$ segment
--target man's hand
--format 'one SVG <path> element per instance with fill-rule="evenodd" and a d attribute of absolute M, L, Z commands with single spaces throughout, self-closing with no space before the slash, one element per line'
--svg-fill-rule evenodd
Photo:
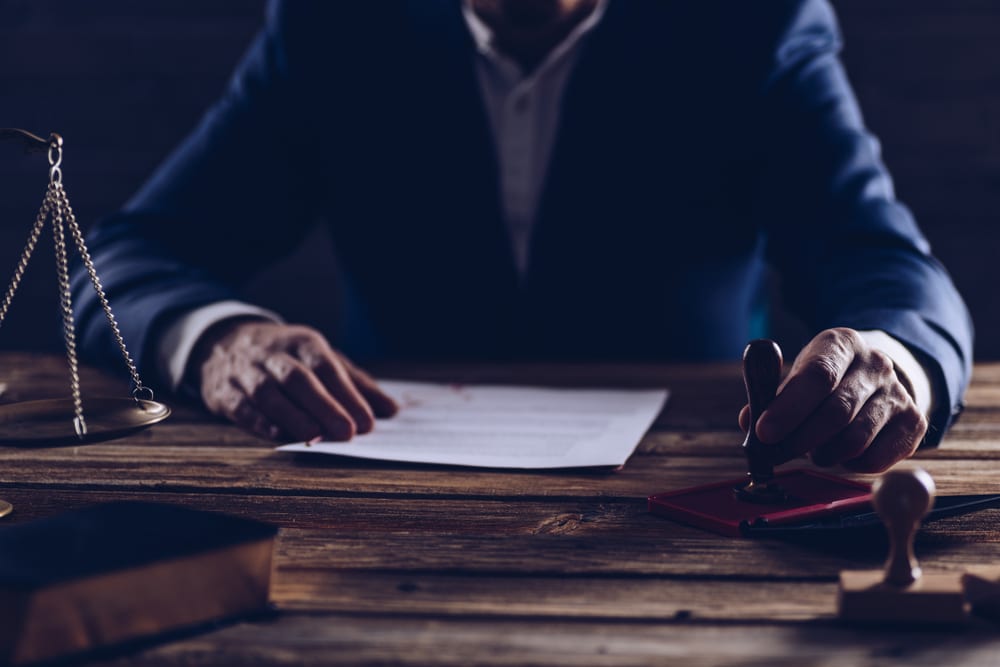
<path fill-rule="evenodd" d="M 262 437 L 281 440 L 308 440 L 318 437 L 333 440 L 348 440 L 356 434 L 372 431 L 376 417 L 391 417 L 398 409 L 393 399 L 381 391 L 373 379 L 331 348 L 323 336 L 311 328 L 263 321 L 242 319 L 225 321 L 209 329 L 196 346 L 189 367 L 198 382 L 202 399 L 209 410 Z"/>
<path fill-rule="evenodd" d="M 853 329 L 836 328 L 820 332 L 800 353 L 774 399 L 758 420 L 756 431 L 760 440 L 778 448 L 777 462 L 783 462 L 807 453 L 817 465 L 828 466 L 839 464 L 857 472 L 880 472 L 913 454 L 927 431 L 927 420 L 917 407 L 903 379 L 896 372 L 892 361 L 886 354 L 873 348 Z M 740 426 L 747 429 L 748 411 L 746 406 L 740 414 Z"/>

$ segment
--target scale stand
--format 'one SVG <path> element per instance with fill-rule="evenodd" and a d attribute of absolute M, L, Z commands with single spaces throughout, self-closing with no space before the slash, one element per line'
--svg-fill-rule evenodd
<path fill-rule="evenodd" d="M 128 351 L 108 302 L 62 183 L 61 167 L 63 139 L 53 132 L 47 140 L 22 130 L 0 128 L 0 140 L 19 140 L 28 152 L 47 151 L 49 164 L 49 182 L 46 194 L 6 292 L 0 302 L 0 323 L 1 327 L 47 220 L 52 220 L 64 338 L 69 369 L 71 396 L 67 398 L 17 402 L 0 405 L 0 445 L 63 444 L 106 440 L 160 422 L 171 413 L 167 406 L 154 400 L 153 391 L 142 384 L 135 364 Z M 130 397 L 88 397 L 86 420 L 81 395 L 75 331 L 69 279 L 66 235 L 67 231 L 85 266 L 131 377 L 132 389 Z M 0 516 L 4 515 L 4 506 L 0 504 Z"/>

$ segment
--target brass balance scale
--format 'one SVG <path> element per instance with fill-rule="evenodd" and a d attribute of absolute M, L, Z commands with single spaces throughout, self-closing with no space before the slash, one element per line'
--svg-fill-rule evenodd
<path fill-rule="evenodd" d="M 162 421 L 171 413 L 167 406 L 154 400 L 153 392 L 142 384 L 137 368 L 128 351 L 86 246 L 62 182 L 63 138 L 55 133 L 44 139 L 24 130 L 0 128 L 0 139 L 21 142 L 27 152 L 47 152 L 49 165 L 49 184 L 42 204 L 0 306 L 0 328 L 3 323 L 47 220 L 51 219 L 55 248 L 64 340 L 69 370 L 70 397 L 16 402 L 0 405 L 0 445 L 65 444 L 75 442 L 92 442 L 114 438 Z M 75 331 L 68 270 L 67 231 L 86 269 L 131 377 L 131 395 L 123 397 L 87 397 L 85 418 L 81 393 Z M 0 517 L 10 513 L 13 506 L 0 499 Z"/>

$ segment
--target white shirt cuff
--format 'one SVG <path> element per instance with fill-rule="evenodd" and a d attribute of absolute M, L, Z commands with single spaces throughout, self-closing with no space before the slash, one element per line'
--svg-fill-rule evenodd
<path fill-rule="evenodd" d="M 160 338 L 157 351 L 157 362 L 160 375 L 168 381 L 170 390 L 176 392 L 182 383 L 187 365 L 195 345 L 204 333 L 212 326 L 224 320 L 239 317 L 257 317 L 276 322 L 282 322 L 281 318 L 271 311 L 238 301 L 230 300 L 213 303 L 193 310 L 173 321 Z"/>
<path fill-rule="evenodd" d="M 889 356 L 899 371 L 903 373 L 909 381 L 913 390 L 915 403 L 924 415 L 929 415 L 934 402 L 934 396 L 927 371 L 923 366 L 903 344 L 882 330 L 867 330 L 858 332 L 870 346 L 883 352 Z"/>

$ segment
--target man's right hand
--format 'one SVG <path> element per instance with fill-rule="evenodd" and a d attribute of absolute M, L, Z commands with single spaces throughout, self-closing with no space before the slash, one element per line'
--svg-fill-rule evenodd
<path fill-rule="evenodd" d="M 304 441 L 319 437 L 331 440 L 350 440 L 354 435 L 371 431 L 377 418 L 391 417 L 399 410 L 393 399 L 381 391 L 373 379 L 332 348 L 321 334 L 312 328 L 257 320 L 237 319 L 224 321 L 210 328 L 195 346 L 188 369 L 198 382 L 202 399 L 209 410 L 260 436 L 271 439 Z"/>

